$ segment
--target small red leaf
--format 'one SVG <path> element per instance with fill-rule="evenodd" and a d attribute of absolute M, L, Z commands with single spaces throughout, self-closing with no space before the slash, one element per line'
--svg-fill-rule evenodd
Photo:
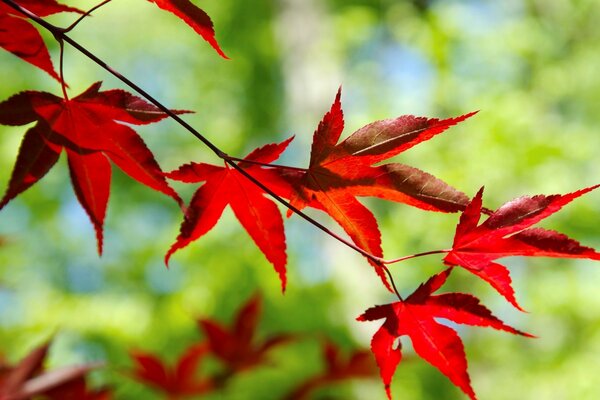
<path fill-rule="evenodd" d="M 187 24 L 216 50 L 221 57 L 228 59 L 228 58 L 221 49 L 215 38 L 215 33 L 212 21 L 208 15 L 201 9 L 188 0 L 149 0 L 161 8 L 172 13 L 182 20 Z"/>

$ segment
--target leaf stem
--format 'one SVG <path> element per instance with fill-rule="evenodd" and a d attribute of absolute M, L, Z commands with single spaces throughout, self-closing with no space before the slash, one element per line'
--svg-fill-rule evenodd
<path fill-rule="evenodd" d="M 397 288 L 393 277 L 389 269 L 384 265 L 382 265 L 382 267 L 386 273 L 389 279 L 393 289 L 396 295 L 401 302 L 403 302 L 404 301 Z"/>
<path fill-rule="evenodd" d="M 57 39 L 60 49 L 59 66 L 60 82 L 63 95 L 64 99 L 69 102 L 69 98 L 66 89 L 66 85 L 64 77 L 64 71 L 63 67 L 64 63 L 64 42 L 61 40 Z"/>
<path fill-rule="evenodd" d="M 13 0 L 0 0 L 37 23 L 52 33 L 57 40 L 66 42 L 101 67 L 131 88 L 166 114 L 198 139 L 211 150 L 220 158 L 268 194 L 275 200 L 308 222 L 328 235 L 372 261 L 379 264 L 383 262 L 382 258 L 375 256 L 356 245 L 352 242 L 340 236 L 326 227 L 291 204 L 250 174 L 236 163 L 233 158 L 219 148 L 180 117 L 132 81 L 111 67 L 106 63 L 77 42 L 69 37 L 63 29 L 49 23 L 30 11 L 22 7 Z"/>
<path fill-rule="evenodd" d="M 390 260 L 386 260 L 382 261 L 382 263 L 387 265 L 396 263 L 411 259 L 420 257 L 435 254 L 439 254 L 448 253 L 452 250 L 450 249 L 444 249 L 440 250 L 436 250 L 419 253 L 414 254 L 401 257 L 396 259 Z"/>
<path fill-rule="evenodd" d="M 91 13 L 113 0 L 104 0 L 104 1 L 98 4 L 83 14 L 74 22 L 68 27 L 62 30 L 64 34 L 65 33 L 69 32 L 73 29 L 82 21 L 87 17 L 91 15 Z"/>

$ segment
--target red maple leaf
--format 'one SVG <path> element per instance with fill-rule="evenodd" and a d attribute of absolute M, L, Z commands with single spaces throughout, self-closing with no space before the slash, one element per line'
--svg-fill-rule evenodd
<path fill-rule="evenodd" d="M 1 47 L 19 57 L 25 61 L 43 70 L 59 81 L 62 81 L 54 69 L 47 47 L 37 29 L 20 13 L 16 10 L 0 1 L 0 47 Z M 15 0 L 18 4 L 39 16 L 42 17 L 61 12 L 73 12 L 82 13 L 80 10 L 60 4 L 54 0 Z"/>
<path fill-rule="evenodd" d="M 487 281 L 514 306 L 521 309 L 516 300 L 508 269 L 492 260 L 508 256 L 538 256 L 568 258 L 585 258 L 600 260 L 600 254 L 591 248 L 582 246 L 576 241 L 558 232 L 541 228 L 530 228 L 530 226 L 553 214 L 578 197 L 595 189 L 600 185 L 597 185 L 564 195 L 541 195 L 520 197 L 505 204 L 487 218 L 482 224 L 478 225 L 481 214 L 483 187 L 462 213 L 456 232 L 452 249 L 444 258 L 444 262 L 449 265 L 458 265 Z"/>
<path fill-rule="evenodd" d="M 310 378 L 305 382 L 301 384 L 286 397 L 287 400 L 297 400 L 308 399 L 313 392 L 322 387 L 347 380 L 359 378 L 368 378 L 374 376 L 377 372 L 376 366 L 373 361 L 370 355 L 367 351 L 359 350 L 353 351 L 348 357 L 343 357 L 341 350 L 337 345 L 329 340 L 324 340 L 322 344 L 322 355 L 326 368 L 322 373 Z"/>
<path fill-rule="evenodd" d="M 249 369 L 262 362 L 269 351 L 274 347 L 292 340 L 291 336 L 282 334 L 271 337 L 261 342 L 256 343 L 255 335 L 259 317 L 261 312 L 261 298 L 256 294 L 240 309 L 231 328 L 229 329 L 210 319 L 200 319 L 197 324 L 206 336 L 212 354 L 223 362 L 231 373 Z"/>
<path fill-rule="evenodd" d="M 397 163 L 376 166 L 372 165 L 397 155 L 415 145 L 431 138 L 474 114 L 470 113 L 456 118 L 441 120 L 406 115 L 398 118 L 377 121 L 363 127 L 338 144 L 344 126 L 344 122 L 340 99 L 341 88 L 330 110 L 324 117 L 314 133 L 309 168 L 304 172 L 281 171 L 282 176 L 286 177 L 295 189 L 290 202 L 299 209 L 309 206 L 325 211 L 346 231 L 355 244 L 376 257 L 382 257 L 381 238 L 376 219 L 370 211 L 357 200 L 356 196 L 372 196 L 404 203 L 429 211 L 455 212 L 463 209 L 469 200 L 466 195 L 431 175 L 412 167 Z M 371 261 L 381 279 L 391 291 L 387 278 L 381 265 Z"/>
<path fill-rule="evenodd" d="M 214 48 L 221 57 L 228 59 L 228 58 L 221 49 L 215 38 L 215 33 L 213 24 L 208 14 L 188 0 L 148 0 L 153 3 L 154 3 L 159 7 L 172 13 L 184 21 L 188 25 Z"/>
<path fill-rule="evenodd" d="M 0 204 L 0 210 L 12 199 L 41 179 L 57 161 L 62 150 L 66 150 L 72 183 L 78 199 L 90 218 L 96 231 L 99 253 L 102 253 L 103 225 L 110 189 L 111 169 L 110 160 L 132 178 L 147 186 L 163 193 L 181 203 L 179 196 L 167 183 L 160 168 L 149 149 L 133 129 L 119 122 L 139 125 L 159 121 L 167 116 L 159 109 L 139 98 L 121 90 L 99 91 L 101 83 L 96 83 L 82 94 L 70 100 L 66 100 L 45 92 L 26 91 L 13 96 L 0 104 L 0 124 L 17 126 L 37 122 L 24 136 L 8 188 Z"/>
<path fill-rule="evenodd" d="M 85 383 L 85 375 L 91 370 L 96 368 L 98 364 L 88 364 L 61 368 L 51 371 L 44 371 L 43 364 L 47 356 L 50 343 L 48 342 L 36 348 L 14 366 L 6 365 L 0 365 L 0 400 L 25 400 L 35 397 L 41 396 L 45 398 L 65 400 L 109 400 L 111 395 L 109 390 L 89 391 Z"/>
<path fill-rule="evenodd" d="M 131 356 L 136 365 L 132 375 L 136 380 L 149 385 L 167 394 L 169 399 L 177 399 L 182 397 L 195 396 L 208 393 L 214 389 L 213 381 L 209 379 L 202 379 L 197 376 L 197 372 L 199 365 L 209 350 L 207 344 L 195 344 L 187 349 L 179 358 L 173 368 L 169 367 L 158 357 L 149 353 L 139 352 L 132 352 Z"/>
<path fill-rule="evenodd" d="M 286 288 L 286 250 L 283 220 L 279 210 L 274 202 L 265 196 L 265 192 L 230 166 L 221 167 L 203 163 L 188 163 L 176 170 L 165 175 L 169 178 L 189 183 L 205 182 L 195 193 L 188 208 L 177 239 L 168 252 L 165 258 L 166 264 L 174 252 L 186 246 L 206 233 L 216 224 L 228 204 L 239 221 L 268 260 L 273 265 L 281 280 L 282 290 Z M 244 160 L 268 163 L 278 158 L 292 139 L 291 138 L 281 143 L 266 145 L 251 152 Z M 285 183 L 273 170 L 243 162 L 239 165 L 253 176 L 268 186 L 280 186 Z"/>
<path fill-rule="evenodd" d="M 462 342 L 455 330 L 436 321 L 436 318 L 444 318 L 459 324 L 488 327 L 530 337 L 530 335 L 506 325 L 496 317 L 472 295 L 461 293 L 449 293 L 438 295 L 431 295 L 444 284 L 451 271 L 451 268 L 432 277 L 405 300 L 385 305 L 381 305 L 370 308 L 356 319 L 360 321 L 372 321 L 385 318 L 385 322 L 374 335 L 371 342 L 371 348 L 377 362 L 387 395 L 391 399 L 390 385 L 394 373 L 402 357 L 400 341 L 394 348 L 396 338 L 406 335 L 410 337 L 415 353 L 439 370 L 472 399 L 476 399 L 467 370 L 467 362 Z"/>

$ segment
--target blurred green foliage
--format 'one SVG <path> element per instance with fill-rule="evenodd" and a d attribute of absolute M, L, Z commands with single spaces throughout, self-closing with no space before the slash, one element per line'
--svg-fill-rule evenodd
<path fill-rule="evenodd" d="M 426 1 L 362 0 L 197 1 L 214 19 L 219 41 L 232 60 L 226 62 L 179 20 L 143 0 L 110 3 L 76 28 L 71 36 L 171 107 L 196 111 L 185 119 L 229 153 L 241 156 L 258 145 L 297 135 L 285 162 L 305 165 L 313 130 L 342 84 L 347 134 L 371 121 L 406 114 L 446 117 L 481 109 L 476 117 L 399 157 L 402 162 L 424 169 L 472 195 L 485 184 L 487 205 L 493 208 L 521 194 L 562 193 L 598 183 L 600 139 L 600 2 L 593 0 Z M 265 311 L 259 333 L 306 332 L 307 339 L 273 352 L 273 364 L 237 377 L 220 399 L 276 399 L 321 368 L 316 336 L 326 334 L 346 348 L 367 347 L 377 324 L 355 323 L 354 318 L 371 305 L 392 301 L 364 260 L 295 217 L 287 221 L 289 291 L 282 297 L 276 274 L 228 210 L 212 232 L 176 255 L 168 271 L 161 259 L 176 235 L 182 217 L 173 202 L 115 171 L 106 225 L 105 255 L 97 258 L 92 226 L 74 198 L 63 161 L 33 188 L 9 204 L 0 215 L 0 349 L 13 361 L 53 334 L 52 366 L 105 359 L 110 367 L 93 375 L 95 382 L 117 384 L 117 399 L 148 399 L 153 394 L 121 373 L 131 365 L 126 351 L 133 348 L 156 352 L 172 360 L 198 335 L 194 318 L 210 317 L 227 322 L 241 303 L 257 290 L 265 296 Z M 461 270 L 452 277 L 450 288 L 474 293 L 509 324 L 540 336 L 534 341 L 474 328 L 460 329 L 466 344 L 473 386 L 481 399 L 593 399 L 600 395 L 595 376 L 600 353 L 600 269 L 589 261 L 509 259 L 518 299 L 531 314 L 517 313 L 487 286 Z M 392 257 L 449 246 L 457 216 L 432 214 L 390 203 L 368 200 L 380 221 L 386 255 Z M 405 342 L 406 356 L 394 377 L 393 392 L 400 399 L 465 399 L 443 375 L 416 357 Z M 188 161 L 219 162 L 214 155 L 172 121 L 138 129 L 166 171 Z M 600 194 L 592 192 L 543 224 L 573 236 L 586 245 L 600 247 Z M 0 99 L 29 88 L 59 93 L 59 86 L 46 75 L 5 52 L 0 54 Z M 103 80 L 105 89 L 124 86 L 72 49 L 66 50 L 65 73 L 73 94 L 82 91 L 95 81 Z M 401 290 L 409 294 L 422 280 L 442 267 L 436 258 L 425 258 L 392 267 Z M 0 187 L 7 184 L 24 128 L 0 127 Z M 380 381 L 359 381 L 320 393 L 319 399 L 384 399 Z M 51 20 L 66 26 L 74 17 L 60 14 Z M 175 187 L 188 199 L 195 188 L 180 185 Z M 71 0 L 69 4 L 89 9 L 95 2 Z M 44 33 L 56 61 L 57 45 Z"/>

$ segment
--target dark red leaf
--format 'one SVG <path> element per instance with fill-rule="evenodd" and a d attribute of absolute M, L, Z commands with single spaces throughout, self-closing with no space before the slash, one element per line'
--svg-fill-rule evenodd
<path fill-rule="evenodd" d="M 333 384 L 349 380 L 360 378 L 368 378 L 376 376 L 377 372 L 377 368 L 371 357 L 367 351 L 358 350 L 354 351 L 347 357 L 343 357 L 341 350 L 336 344 L 326 339 L 322 345 L 322 355 L 326 368 L 323 372 L 315 376 L 309 378 L 304 382 L 300 384 L 289 394 L 284 398 L 287 400 L 299 400 L 310 399 L 315 390 Z"/>
<path fill-rule="evenodd" d="M 217 322 L 209 319 L 198 319 L 198 326 L 205 334 L 212 354 L 223 362 L 231 372 L 235 372 L 249 369 L 261 363 L 270 349 L 292 339 L 287 335 L 277 335 L 260 342 L 255 339 L 256 328 L 261 311 L 261 298 L 256 294 L 242 307 L 235 318 L 233 326 L 229 329 Z"/>
<path fill-rule="evenodd" d="M 99 253 L 102 252 L 103 225 L 110 189 L 111 168 L 109 159 L 127 174 L 139 182 L 171 197 L 181 204 L 181 200 L 177 194 L 168 184 L 152 153 L 133 129 L 119 122 L 142 124 L 158 121 L 166 117 L 158 108 L 133 95 L 120 90 L 100 91 L 100 83 L 96 83 L 81 95 L 68 101 L 48 93 L 29 91 L 15 95 L 0 104 L 0 123 L 10 125 L 22 125 L 37 121 L 36 125 L 28 131 L 23 140 L 6 194 L 0 204 L 0 208 L 4 207 L 9 201 L 41 179 L 56 162 L 61 151 L 65 148 L 68 156 L 71 178 L 77 197 L 93 223 L 96 233 Z M 174 111 L 181 114 L 187 111 Z"/>
<path fill-rule="evenodd" d="M 193 396 L 207 393 L 213 390 L 213 382 L 209 379 L 197 377 L 198 368 L 205 355 L 207 354 L 208 348 L 205 344 L 196 344 L 189 347 L 179 358 L 175 366 L 171 367 L 167 366 L 160 358 L 154 355 L 142 352 L 132 352 L 131 357 L 135 363 L 135 368 L 132 374 L 135 379 L 153 387 L 174 398 Z"/>

